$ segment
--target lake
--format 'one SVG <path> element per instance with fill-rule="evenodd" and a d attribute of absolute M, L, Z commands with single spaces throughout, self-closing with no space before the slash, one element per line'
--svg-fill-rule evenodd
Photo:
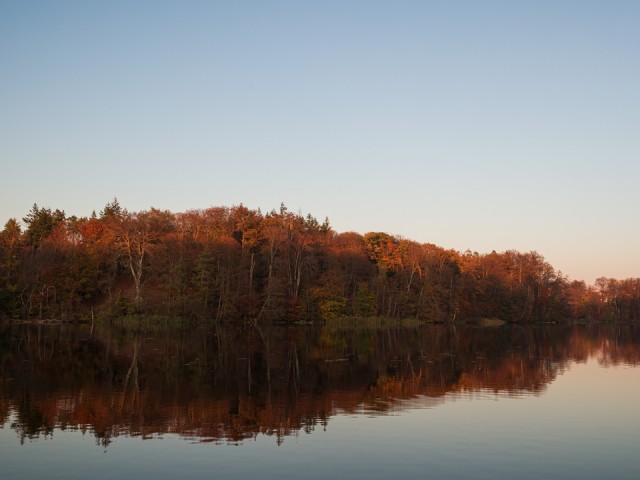
<path fill-rule="evenodd" d="M 370 478 L 505 479 L 640 479 L 640 326 L 608 324 L 480 327 L 439 325 L 389 326 L 353 325 L 343 321 L 320 326 L 237 326 L 203 325 L 172 328 L 152 325 L 135 329 L 124 325 L 6 325 L 0 328 L 0 472 L 2 479 L 25 478 L 204 478 L 265 478 L 325 479 L 329 477 Z"/>

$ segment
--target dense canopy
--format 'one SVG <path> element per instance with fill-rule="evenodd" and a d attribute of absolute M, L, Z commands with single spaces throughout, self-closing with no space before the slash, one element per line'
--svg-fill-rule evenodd
<path fill-rule="evenodd" d="M 116 199 L 90 218 L 67 217 L 63 211 L 35 206 L 23 219 L 25 230 L 16 219 L 9 219 L 0 235 L 0 316 L 7 318 L 83 319 L 95 315 L 111 316 L 136 313 L 157 314 L 223 321 L 310 321 L 347 316 L 357 317 L 382 316 L 437 321 L 496 318 L 507 321 L 554 321 L 577 318 L 635 321 L 640 319 L 640 279 L 614 280 L 600 277 L 595 286 L 567 279 L 535 252 L 460 252 L 427 243 L 423 244 L 382 232 L 357 233 L 333 231 L 327 218 L 322 223 L 312 216 L 291 212 L 284 206 L 265 214 L 242 205 L 176 213 L 154 209 L 137 212 L 126 211 Z"/>

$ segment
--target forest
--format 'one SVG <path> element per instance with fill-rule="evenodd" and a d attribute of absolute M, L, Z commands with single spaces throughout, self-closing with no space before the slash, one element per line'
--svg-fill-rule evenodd
<path fill-rule="evenodd" d="M 129 315 L 163 316 L 223 322 L 315 322 L 340 317 L 383 317 L 440 322 L 497 319 L 507 322 L 558 322 L 570 320 L 635 321 L 640 320 L 640 279 L 599 278 L 594 286 L 565 277 L 535 252 L 504 251 L 485 254 L 470 251 L 462 252 L 381 232 L 358 233 L 333 231 L 327 218 L 322 223 L 310 215 L 290 212 L 285 205 L 266 213 L 242 205 L 210 208 L 177 213 L 153 209 L 130 213 L 115 199 L 89 217 L 66 216 L 65 212 L 35 205 L 21 221 L 9 219 L 0 233 L 0 319 L 47 319 L 73 321 Z"/>

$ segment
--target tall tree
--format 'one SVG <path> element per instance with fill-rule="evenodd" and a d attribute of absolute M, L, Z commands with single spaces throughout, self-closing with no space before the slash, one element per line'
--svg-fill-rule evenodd
<path fill-rule="evenodd" d="M 120 251 L 133 278 L 135 290 L 135 297 L 134 302 L 136 310 L 140 311 L 142 307 L 142 281 L 149 255 L 152 253 L 161 240 L 173 227 L 172 216 L 170 212 L 162 211 L 153 208 L 147 211 L 132 213 L 125 211 L 110 224 L 116 240 L 116 244 Z"/>
<path fill-rule="evenodd" d="M 16 219 L 12 218 L 7 221 L 5 225 L 4 230 L 0 232 L 0 315 L 5 314 L 9 316 L 13 316 L 17 286 L 17 281 L 16 274 L 20 264 L 19 250 L 22 237 L 22 234 L 20 226 Z"/>
<path fill-rule="evenodd" d="M 27 227 L 25 233 L 28 244 L 38 248 L 41 242 L 51 234 L 53 230 L 65 220 L 65 212 L 57 209 L 53 212 L 48 208 L 39 208 L 35 202 L 31 210 L 23 219 Z"/>

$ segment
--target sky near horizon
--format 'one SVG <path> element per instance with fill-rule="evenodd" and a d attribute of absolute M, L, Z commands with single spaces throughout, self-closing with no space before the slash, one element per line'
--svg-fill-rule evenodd
<path fill-rule="evenodd" d="M 640 277 L 640 1 L 268 1 L 35 1 L 15 2 L 0 0 L 0 222 L 25 216 L 33 203 L 82 217 L 100 209 L 115 197 L 131 212 L 153 207 L 175 211 L 240 204 L 269 211 L 284 202 L 291 210 L 329 218 L 335 231 L 382 231 L 463 251 L 535 250 L 567 276 L 593 283 L 597 277 Z"/>

